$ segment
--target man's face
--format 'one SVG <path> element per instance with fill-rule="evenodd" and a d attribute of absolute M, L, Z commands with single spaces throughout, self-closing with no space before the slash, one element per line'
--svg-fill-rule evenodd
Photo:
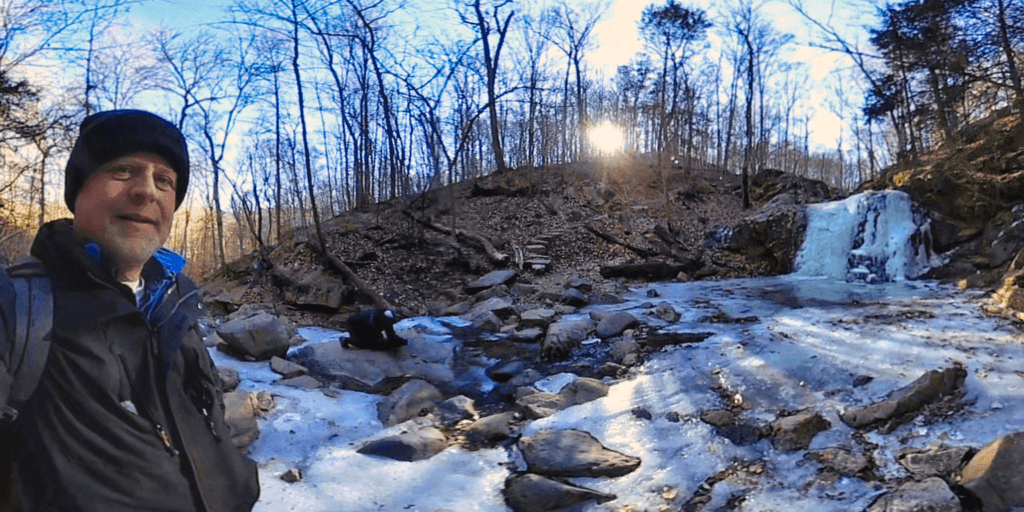
<path fill-rule="evenodd" d="M 163 158 L 151 153 L 134 153 L 108 162 L 90 175 L 76 198 L 74 223 L 77 233 L 93 240 L 117 260 L 119 274 L 123 276 L 126 270 L 138 269 L 161 247 L 169 236 L 175 207 L 177 176 L 175 172 Z"/>

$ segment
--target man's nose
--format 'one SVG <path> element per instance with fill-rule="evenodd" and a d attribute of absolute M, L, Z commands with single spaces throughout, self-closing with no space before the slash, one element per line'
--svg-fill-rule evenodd
<path fill-rule="evenodd" d="M 155 174 L 151 169 L 146 171 L 137 173 L 132 179 L 130 191 L 132 196 L 145 200 L 151 200 L 157 197 L 157 190 L 155 180 Z"/>

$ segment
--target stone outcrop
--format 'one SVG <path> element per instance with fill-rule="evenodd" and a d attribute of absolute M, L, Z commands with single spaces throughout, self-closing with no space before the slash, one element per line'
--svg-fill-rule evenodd
<path fill-rule="evenodd" d="M 821 181 L 800 176 L 775 169 L 765 169 L 754 174 L 750 180 L 750 198 L 753 203 L 760 204 L 773 202 L 777 204 L 808 204 L 826 201 L 832 199 L 832 193 L 828 185 Z"/>
<path fill-rule="evenodd" d="M 732 228 L 719 228 L 706 234 L 705 245 L 711 253 L 726 252 L 740 256 L 743 260 L 749 275 L 775 275 L 786 274 L 792 271 L 797 254 L 802 244 L 807 223 L 806 207 L 799 205 L 785 205 L 773 204 L 764 207 Z"/>
<path fill-rule="evenodd" d="M 963 387 L 967 372 L 960 364 L 945 369 L 929 371 L 908 385 L 893 392 L 889 398 L 866 406 L 850 407 L 841 414 L 841 420 L 851 427 L 867 429 L 877 427 L 881 433 L 888 433 L 920 413 L 925 407 L 945 401 L 957 401 L 964 393 Z"/>
<path fill-rule="evenodd" d="M 576 430 L 542 430 L 536 434 L 519 440 L 518 445 L 530 472 L 553 477 L 615 477 L 622 476 L 636 470 L 641 462 L 639 458 L 629 456 L 606 448 L 589 433 Z"/>
<path fill-rule="evenodd" d="M 284 357 L 288 349 L 291 345 L 290 341 L 295 334 L 295 328 L 279 318 L 264 311 L 256 311 L 252 315 L 235 318 L 226 322 L 216 329 L 217 334 L 226 344 L 230 351 L 258 360 L 267 360 L 275 356 Z"/>

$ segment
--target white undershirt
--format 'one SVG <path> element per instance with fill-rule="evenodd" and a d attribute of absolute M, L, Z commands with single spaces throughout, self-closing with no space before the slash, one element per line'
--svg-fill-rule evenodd
<path fill-rule="evenodd" d="M 131 282 L 122 281 L 122 285 L 123 284 L 132 289 L 136 297 L 137 305 L 141 303 L 142 298 L 144 289 L 144 282 L 140 275 L 140 277 L 137 281 Z"/>

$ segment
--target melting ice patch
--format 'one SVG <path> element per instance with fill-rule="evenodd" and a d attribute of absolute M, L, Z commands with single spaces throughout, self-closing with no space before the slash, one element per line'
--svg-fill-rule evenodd
<path fill-rule="evenodd" d="M 871 282 L 882 281 L 901 281 L 918 277 L 942 261 L 931 251 L 930 221 L 924 216 L 914 212 L 908 194 L 898 191 L 860 193 L 841 201 L 809 205 L 805 240 L 795 262 L 795 274 L 806 276 L 822 276 L 838 280 Z"/>

